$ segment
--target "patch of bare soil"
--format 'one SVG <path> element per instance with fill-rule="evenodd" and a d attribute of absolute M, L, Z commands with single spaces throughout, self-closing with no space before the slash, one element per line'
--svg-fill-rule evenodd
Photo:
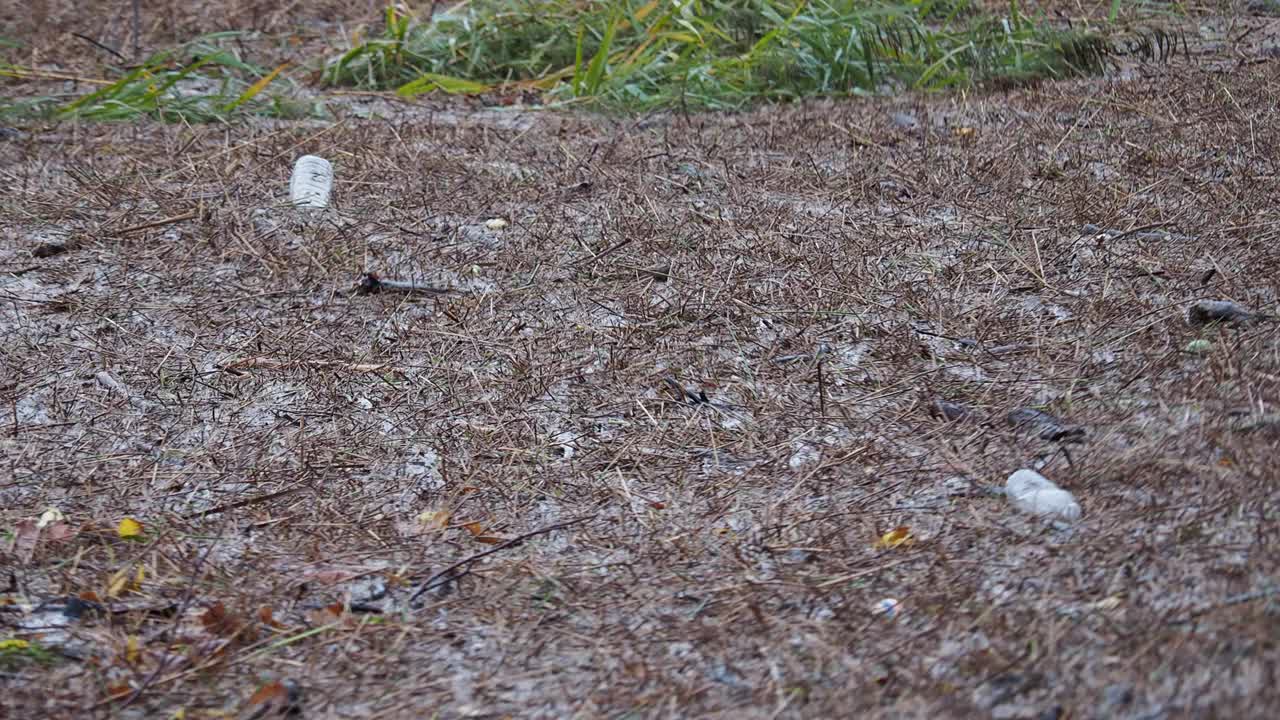
<path fill-rule="evenodd" d="M 1257 717 L 1276 704 L 1280 395 L 1277 65 L 1266 58 L 1278 28 L 1260 23 L 1247 38 L 1162 67 L 1014 92 L 795 105 L 740 114 L 611 118 L 368 100 L 336 122 L 215 127 L 66 125 L 0 137 L 0 526 L 9 531 L 0 580 L 0 641 L 22 638 L 51 653 L 4 649 L 0 696 L 9 716 L 254 717 L 297 711 L 304 717 Z M 1084 516 L 1070 524 L 1022 515 L 992 489 L 1018 468 L 1033 467 L 1076 495 Z M 331 159 L 337 176 L 332 210 L 305 216 L 286 204 L 290 166 L 304 152 Z M 1212 325 L 1188 308 L 1200 300 L 1231 300 L 1258 316 Z M 357 292 L 368 274 L 435 287 L 435 292 Z M 1008 421 L 1025 408 L 1053 414 L 1059 425 Z M 876 543 L 896 527 L 909 528 L 908 543 Z M 124 517 L 142 522 L 140 537 L 120 538 Z"/>

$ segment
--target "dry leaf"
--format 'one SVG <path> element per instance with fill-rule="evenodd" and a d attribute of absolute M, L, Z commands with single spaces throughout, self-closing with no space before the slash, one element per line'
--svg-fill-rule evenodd
<path fill-rule="evenodd" d="M 318 626 L 325 625 L 330 625 L 343 619 L 346 609 L 345 605 L 340 602 L 336 602 L 324 607 L 311 610 L 307 612 L 307 617 L 313 624 Z"/>
<path fill-rule="evenodd" d="M 119 538 L 130 539 L 139 538 L 143 532 L 143 527 L 140 522 L 130 517 L 126 517 L 120 521 L 117 530 Z"/>
<path fill-rule="evenodd" d="M 259 720 L 263 718 L 281 717 L 300 714 L 301 691 L 297 683 L 289 679 L 267 683 L 260 687 L 246 702 L 240 713 L 239 717 L 245 720 Z"/>
<path fill-rule="evenodd" d="M 900 526 L 886 533 L 875 542 L 875 547 L 879 549 L 892 549 L 913 544 L 915 540 L 907 526 Z"/>
<path fill-rule="evenodd" d="M 418 523 L 423 527 L 427 529 L 443 529 L 448 527 L 452 513 L 446 510 L 437 510 L 433 511 L 425 511 L 418 516 Z"/>
<path fill-rule="evenodd" d="M 31 561 L 42 530 L 36 520 L 25 519 L 15 523 L 12 551 L 23 565 Z"/>
<path fill-rule="evenodd" d="M 220 601 L 206 608 L 199 618 L 202 625 L 209 634 L 239 643 L 252 643 L 258 638 L 255 630 L 246 619 L 227 609 L 225 605 Z"/>
<path fill-rule="evenodd" d="M 39 528 L 43 529 L 53 524 L 63 522 L 65 518 L 62 512 L 56 508 L 50 507 L 44 511 L 37 524 Z"/>
<path fill-rule="evenodd" d="M 78 534 L 78 527 L 73 526 L 65 522 L 56 522 L 47 527 L 44 534 L 50 541 L 57 542 L 61 542 L 72 538 Z"/>
<path fill-rule="evenodd" d="M 487 532 L 484 526 L 478 521 L 473 521 L 462 525 L 472 536 L 475 541 L 486 544 L 499 544 L 507 541 L 511 538 L 494 534 Z"/>
<path fill-rule="evenodd" d="M 258 612 L 258 618 L 259 622 L 268 627 L 276 629 L 282 629 L 286 626 L 274 619 L 273 610 L 270 606 L 262 606 Z"/>
<path fill-rule="evenodd" d="M 125 655 L 125 661 L 132 665 L 136 665 L 140 658 L 140 642 L 138 636 L 134 635 L 129 635 L 126 640 Z"/>
<path fill-rule="evenodd" d="M 107 594 L 108 598 L 114 598 L 118 597 L 125 592 L 130 587 L 130 569 L 126 568 L 117 571 L 111 577 L 108 583 Z"/>

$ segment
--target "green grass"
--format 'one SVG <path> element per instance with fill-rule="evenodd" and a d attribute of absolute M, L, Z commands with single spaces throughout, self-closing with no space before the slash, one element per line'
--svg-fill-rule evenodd
<path fill-rule="evenodd" d="M 634 110 L 662 107 L 735 108 L 754 101 L 891 92 L 911 88 L 932 90 L 1102 73 L 1111 56 L 1131 50 L 1130 44 L 1119 50 L 1100 29 L 1059 27 L 1023 15 L 1014 0 L 1003 17 L 982 14 L 967 0 L 909 0 L 893 3 L 858 0 L 687 0 L 683 2 L 652 0 L 575 1 L 571 0 L 474 0 L 457 5 L 428 21 L 388 8 L 383 35 L 361 42 L 326 64 L 326 83 L 376 89 L 394 88 L 406 96 L 433 90 L 458 93 L 484 93 L 496 87 L 543 90 L 550 101 L 588 101 L 607 107 Z M 1167 37 L 1157 31 L 1141 37 L 1137 54 L 1150 58 Z"/>
<path fill-rule="evenodd" d="M 0 671 L 11 672 L 23 669 L 31 665 L 39 665 L 44 666 L 53 664 L 57 659 L 57 655 L 51 650 L 35 642 L 11 638 L 0 639 Z"/>
<path fill-rule="evenodd" d="M 116 71 L 122 76 L 96 90 L 68 102 L 50 97 L 0 101 L 0 119 L 73 118 L 102 121 L 125 121 L 151 117 L 167 121 L 194 122 L 228 121 L 248 115 L 288 118 L 311 116 L 320 112 L 314 104 L 293 99 L 293 93 L 266 93 L 273 84 L 287 82 L 282 67 L 268 71 L 241 60 L 238 54 L 225 45 L 239 33 L 227 32 L 203 36 L 188 43 L 154 54 L 136 68 Z M 38 72 L 12 65 L 0 65 L 0 75 L 20 78 L 39 77 Z"/>

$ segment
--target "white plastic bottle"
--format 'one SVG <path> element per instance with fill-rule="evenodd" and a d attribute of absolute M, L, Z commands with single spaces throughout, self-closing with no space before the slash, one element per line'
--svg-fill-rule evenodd
<path fill-rule="evenodd" d="M 1071 493 L 1061 488 L 1035 471 L 1028 469 L 1019 469 L 1007 479 L 1005 490 L 1007 497 L 1018 510 L 1052 519 L 1070 521 L 1078 520 L 1082 514 L 1081 507 Z"/>
<path fill-rule="evenodd" d="M 323 158 L 311 155 L 305 155 L 297 159 L 292 173 L 290 185 L 290 193 L 293 204 L 299 207 L 321 209 L 328 206 L 333 180 L 333 171 L 331 163 Z"/>

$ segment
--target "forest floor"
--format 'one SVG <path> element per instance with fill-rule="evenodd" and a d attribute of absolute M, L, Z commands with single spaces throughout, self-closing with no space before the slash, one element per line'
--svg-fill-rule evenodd
<path fill-rule="evenodd" d="M 15 717 L 261 717 L 293 707 L 305 717 L 1250 717 L 1279 704 L 1280 352 L 1279 23 L 1243 14 L 1187 20 L 1206 40 L 1187 56 L 1091 78 L 997 91 L 799 103 L 727 114 L 656 113 L 625 117 L 375 94 L 332 95 L 333 119 L 198 125 L 39 123 L 0 135 L 0 603 L 0 703 Z M 1052 522 L 1017 512 L 998 492 L 1012 471 L 1033 466 L 1078 498 L 1080 520 Z M 332 209 L 308 215 L 288 206 L 288 176 L 298 155 L 323 155 L 336 169 Z M 1189 309 L 1200 300 L 1230 300 L 1258 314 L 1242 322 L 1203 324 Z M 290 7 L 271 23 L 338 22 L 323 3 Z M 366 275 L 432 286 L 433 291 L 370 293 Z M 165 32 L 195 31 L 200 8 L 186 7 Z M 1033 427 L 1009 422 L 1009 413 L 1046 412 Z"/>

